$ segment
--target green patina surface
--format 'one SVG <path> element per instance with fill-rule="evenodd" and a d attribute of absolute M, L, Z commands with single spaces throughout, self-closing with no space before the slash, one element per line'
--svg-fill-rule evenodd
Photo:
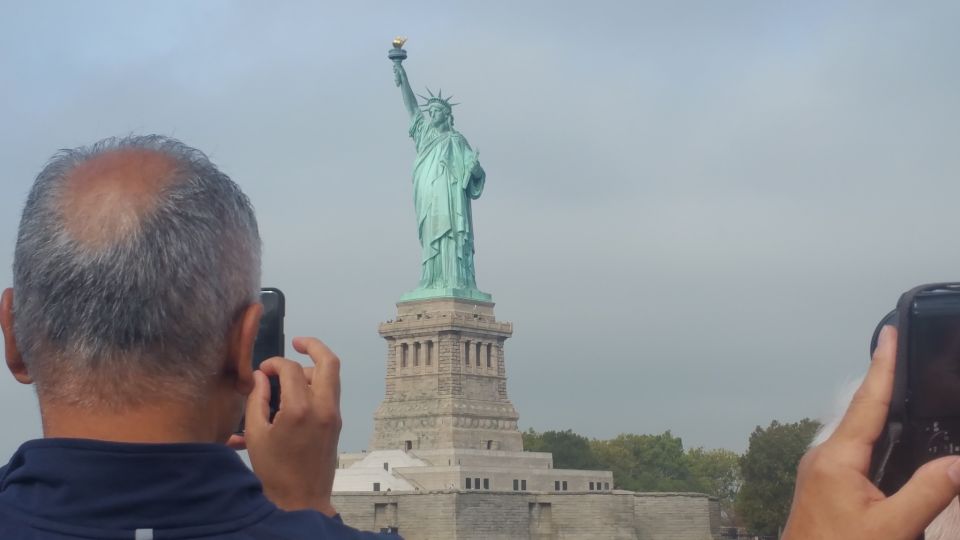
<path fill-rule="evenodd" d="M 400 296 L 400 301 L 403 302 L 421 300 L 435 298 L 450 297 L 468 299 L 486 302 L 492 302 L 492 295 L 481 291 L 475 288 L 470 289 L 456 288 L 418 288 Z"/>
<path fill-rule="evenodd" d="M 399 88 L 411 121 L 409 132 L 417 152 L 412 175 L 414 200 L 421 251 L 421 274 L 419 286 L 401 297 L 401 302 L 440 297 L 452 297 L 486 301 L 491 301 L 491 295 L 480 291 L 476 284 L 474 257 L 474 236 L 471 201 L 480 198 L 484 187 L 486 175 L 478 160 L 478 152 L 472 149 L 465 138 L 453 128 L 452 102 L 440 92 L 435 96 L 430 91 L 421 106 L 410 86 L 402 61 L 407 53 L 397 46 L 387 54 L 394 63 L 395 82 Z"/>

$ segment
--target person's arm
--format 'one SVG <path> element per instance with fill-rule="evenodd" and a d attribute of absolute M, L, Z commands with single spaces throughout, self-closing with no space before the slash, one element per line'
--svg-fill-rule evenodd
<path fill-rule="evenodd" d="M 395 83 L 401 89 L 401 93 L 404 105 L 412 120 L 419 111 L 419 106 L 415 95 L 411 88 L 404 67 L 399 63 L 394 64 Z"/>
<path fill-rule="evenodd" d="M 886 497 L 867 477 L 873 447 L 885 424 L 893 389 L 897 336 L 896 328 L 888 326 L 883 329 L 869 371 L 836 430 L 826 441 L 808 451 L 800 463 L 793 502 L 782 540 L 843 540 L 858 539 L 915 540 L 960 491 L 960 458 L 954 456 L 937 459 L 922 466 L 896 494 Z"/>

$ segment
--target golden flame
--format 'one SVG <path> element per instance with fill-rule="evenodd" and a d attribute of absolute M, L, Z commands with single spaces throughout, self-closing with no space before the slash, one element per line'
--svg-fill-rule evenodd
<path fill-rule="evenodd" d="M 407 40 L 407 38 L 403 37 L 395 37 L 392 43 L 394 47 L 394 48 L 401 49 L 404 44 Z"/>

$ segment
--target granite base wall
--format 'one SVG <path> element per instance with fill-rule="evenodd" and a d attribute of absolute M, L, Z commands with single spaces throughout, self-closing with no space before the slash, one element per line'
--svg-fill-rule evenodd
<path fill-rule="evenodd" d="M 437 491 L 413 493 L 339 493 L 334 496 L 334 503 L 348 525 L 367 530 L 376 530 L 389 525 L 397 526 L 402 536 L 408 540 L 511 540 L 515 539 L 546 540 L 600 539 L 622 540 L 714 540 L 719 537 L 719 506 L 716 500 L 703 494 L 614 492 L 610 493 L 539 493 Z"/>

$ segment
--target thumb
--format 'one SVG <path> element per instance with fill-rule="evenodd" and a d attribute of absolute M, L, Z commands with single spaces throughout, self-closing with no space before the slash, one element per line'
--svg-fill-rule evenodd
<path fill-rule="evenodd" d="M 269 410 L 270 394 L 271 390 L 268 378 L 262 371 L 258 370 L 253 372 L 254 387 L 247 399 L 245 414 L 245 429 L 247 432 L 252 431 L 258 431 L 269 425 Z"/>
<path fill-rule="evenodd" d="M 895 494 L 875 506 L 874 514 L 885 526 L 880 530 L 897 531 L 891 538 L 913 539 L 918 536 L 937 515 L 942 512 L 960 491 L 960 458 L 952 456 L 938 459 L 928 463 L 919 468 L 905 485 Z"/>

